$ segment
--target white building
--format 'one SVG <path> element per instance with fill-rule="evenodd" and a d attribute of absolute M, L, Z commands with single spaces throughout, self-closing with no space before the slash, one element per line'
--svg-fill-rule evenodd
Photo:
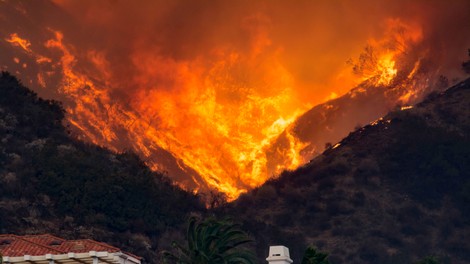
<path fill-rule="evenodd" d="M 290 257 L 289 250 L 287 247 L 283 246 L 270 246 L 269 252 L 269 256 L 265 259 L 267 260 L 269 264 L 289 264 L 293 263 L 292 259 Z"/>

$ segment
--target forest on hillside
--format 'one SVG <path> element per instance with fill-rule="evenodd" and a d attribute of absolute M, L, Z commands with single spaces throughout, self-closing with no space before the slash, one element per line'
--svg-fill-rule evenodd
<path fill-rule="evenodd" d="M 292 258 L 296 264 L 300 262 L 308 246 L 328 254 L 329 263 L 413 263 L 434 256 L 442 263 L 470 263 L 469 229 L 470 173 L 470 80 L 466 80 L 442 93 L 433 94 L 412 109 L 394 111 L 376 122 L 354 131 L 334 148 L 330 146 L 324 153 L 296 170 L 288 171 L 229 203 L 220 195 L 214 194 L 209 198 L 182 190 L 161 173 L 151 171 L 138 156 L 130 152 L 118 153 L 73 139 L 62 124 L 65 113 L 60 102 L 41 99 L 9 73 L 3 72 L 0 77 L 0 232 L 5 233 L 25 234 L 52 233 L 68 239 L 89 238 L 108 243 L 144 257 L 146 262 L 159 263 L 162 250 L 172 251 L 172 241 L 185 245 L 187 224 L 192 215 L 198 218 L 230 219 L 254 240 L 247 248 L 255 250 L 258 263 L 264 263 L 270 245 L 284 245 L 290 248 Z"/>

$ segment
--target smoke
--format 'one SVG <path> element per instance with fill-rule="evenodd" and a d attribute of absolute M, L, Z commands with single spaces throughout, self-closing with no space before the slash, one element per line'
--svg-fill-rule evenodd
<path fill-rule="evenodd" d="M 79 45 L 88 44 L 91 48 L 105 52 L 115 78 L 124 83 L 128 82 L 124 76 L 135 74 L 133 57 L 137 54 L 149 54 L 175 61 L 192 61 L 201 57 L 210 64 L 218 52 L 235 51 L 240 54 L 275 53 L 283 66 L 292 74 L 296 84 L 295 95 L 305 103 L 315 104 L 324 100 L 333 92 L 340 94 L 347 92 L 353 84 L 345 61 L 359 53 L 370 39 L 380 39 L 385 29 L 385 21 L 390 18 L 399 19 L 422 28 L 424 39 L 422 45 L 446 67 L 457 65 L 464 57 L 470 42 L 469 2 L 464 0 L 445 2 L 437 0 L 399 1 L 297 1 L 293 3 L 286 1 L 165 1 L 86 1 L 59 0 L 54 1 L 80 20 L 86 35 Z M 134 87 L 130 89 L 148 89 L 149 87 Z"/>

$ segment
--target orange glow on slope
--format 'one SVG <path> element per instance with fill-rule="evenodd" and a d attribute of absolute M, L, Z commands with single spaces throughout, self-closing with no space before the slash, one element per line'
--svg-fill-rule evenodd
<path fill-rule="evenodd" d="M 30 41 L 27 40 L 19 37 L 17 33 L 12 33 L 9 38 L 6 38 L 5 40 L 15 46 L 19 46 L 20 47 L 27 52 L 31 52 L 30 45 L 31 47 L 31 45 Z"/>

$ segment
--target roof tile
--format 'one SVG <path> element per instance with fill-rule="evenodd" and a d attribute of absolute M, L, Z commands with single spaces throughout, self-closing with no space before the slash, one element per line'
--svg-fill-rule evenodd
<path fill-rule="evenodd" d="M 83 253 L 91 251 L 97 251 L 118 252 L 122 251 L 120 249 L 107 244 L 88 239 L 76 240 L 66 240 L 49 234 L 20 236 L 9 234 L 0 235 L 0 253 L 4 256 L 14 257 L 27 255 L 36 256 L 48 254 L 65 254 L 70 252 L 79 253 Z"/>

